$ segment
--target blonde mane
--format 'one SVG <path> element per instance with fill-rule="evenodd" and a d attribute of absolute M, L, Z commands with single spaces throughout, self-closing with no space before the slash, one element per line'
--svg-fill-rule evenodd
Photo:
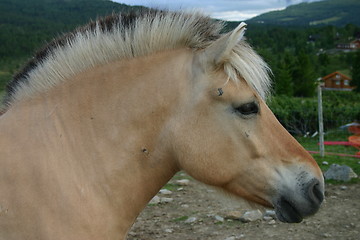
<path fill-rule="evenodd" d="M 149 10 L 143 12 L 124 14 L 115 14 L 91 23 L 53 41 L 35 55 L 14 78 L 7 87 L 7 92 L 4 100 L 5 110 L 14 102 L 30 97 L 39 92 L 43 92 L 78 73 L 95 66 L 108 63 L 116 60 L 144 56 L 158 51 L 186 47 L 196 50 L 203 49 L 220 37 L 224 22 L 216 21 L 199 13 L 174 12 L 155 10 Z M 229 59 L 223 66 L 230 79 L 237 81 L 240 74 L 264 99 L 269 91 L 270 83 L 268 75 L 269 70 L 266 63 L 242 40 L 233 50 Z"/>

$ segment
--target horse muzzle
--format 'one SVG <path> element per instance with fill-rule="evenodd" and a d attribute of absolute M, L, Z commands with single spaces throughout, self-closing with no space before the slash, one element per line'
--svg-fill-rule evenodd
<path fill-rule="evenodd" d="M 298 181 L 294 188 L 284 187 L 280 190 L 278 197 L 273 200 L 273 203 L 277 217 L 280 221 L 284 222 L 293 223 L 298 223 L 302 221 L 304 217 L 310 216 L 316 213 L 319 209 L 321 204 L 324 199 L 324 186 L 323 181 L 314 178 L 304 183 Z"/>

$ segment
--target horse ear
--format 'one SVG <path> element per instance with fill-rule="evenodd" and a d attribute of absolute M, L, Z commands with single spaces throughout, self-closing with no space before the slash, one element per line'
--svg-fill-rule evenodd
<path fill-rule="evenodd" d="M 232 50 L 239 41 L 243 38 L 246 28 L 247 24 L 243 22 L 242 22 L 232 31 L 226 34 L 218 39 L 205 49 L 203 53 L 205 58 L 208 63 L 213 64 L 217 66 L 223 63 L 228 59 L 230 55 Z"/>

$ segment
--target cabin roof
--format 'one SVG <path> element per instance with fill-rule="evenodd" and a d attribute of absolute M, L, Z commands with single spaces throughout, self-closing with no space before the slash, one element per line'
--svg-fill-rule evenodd
<path fill-rule="evenodd" d="M 322 80 L 324 80 L 324 81 L 328 79 L 330 79 L 336 76 L 336 75 L 340 75 L 342 79 L 352 80 L 351 79 L 351 78 L 347 76 L 346 75 L 341 73 L 342 72 L 336 71 L 334 72 L 329 74 L 323 77 L 322 76 Z"/>

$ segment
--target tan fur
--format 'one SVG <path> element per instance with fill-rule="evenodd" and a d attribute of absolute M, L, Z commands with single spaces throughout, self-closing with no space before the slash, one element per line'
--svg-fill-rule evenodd
<path fill-rule="evenodd" d="M 0 239 L 12 240 L 25 239 L 33 240 L 124 239 L 135 219 L 147 203 L 176 172 L 182 169 L 199 181 L 224 189 L 235 195 L 266 206 L 276 206 L 274 200 L 281 194 L 288 193 L 297 197 L 303 207 L 309 204 L 296 186 L 299 182 L 295 177 L 302 173 L 307 173 L 305 180 L 318 179 L 322 190 L 324 186 L 321 171 L 308 153 L 283 129 L 253 86 L 245 81 L 227 81 L 229 75 L 225 65 L 214 64 L 214 59 L 204 58 L 213 44 L 207 48 L 195 51 L 185 47 L 161 51 L 145 56 L 110 61 L 106 64 L 100 64 L 81 72 L 74 71 L 66 81 L 56 82 L 56 87 L 49 88 L 44 92 L 33 92 L 31 97 L 17 99 L 0 119 Z M 244 117 L 235 112 L 236 107 L 249 102 L 257 102 L 261 108 L 259 114 Z M 236 59 L 248 56 L 245 52 L 237 55 L 236 51 L 243 49 L 241 41 L 231 53 Z M 221 49 L 226 49 L 228 40 L 219 38 L 214 44 Z M 219 96 L 218 90 L 221 86 L 224 95 Z M 256 69 L 264 69 L 260 62 Z"/>

